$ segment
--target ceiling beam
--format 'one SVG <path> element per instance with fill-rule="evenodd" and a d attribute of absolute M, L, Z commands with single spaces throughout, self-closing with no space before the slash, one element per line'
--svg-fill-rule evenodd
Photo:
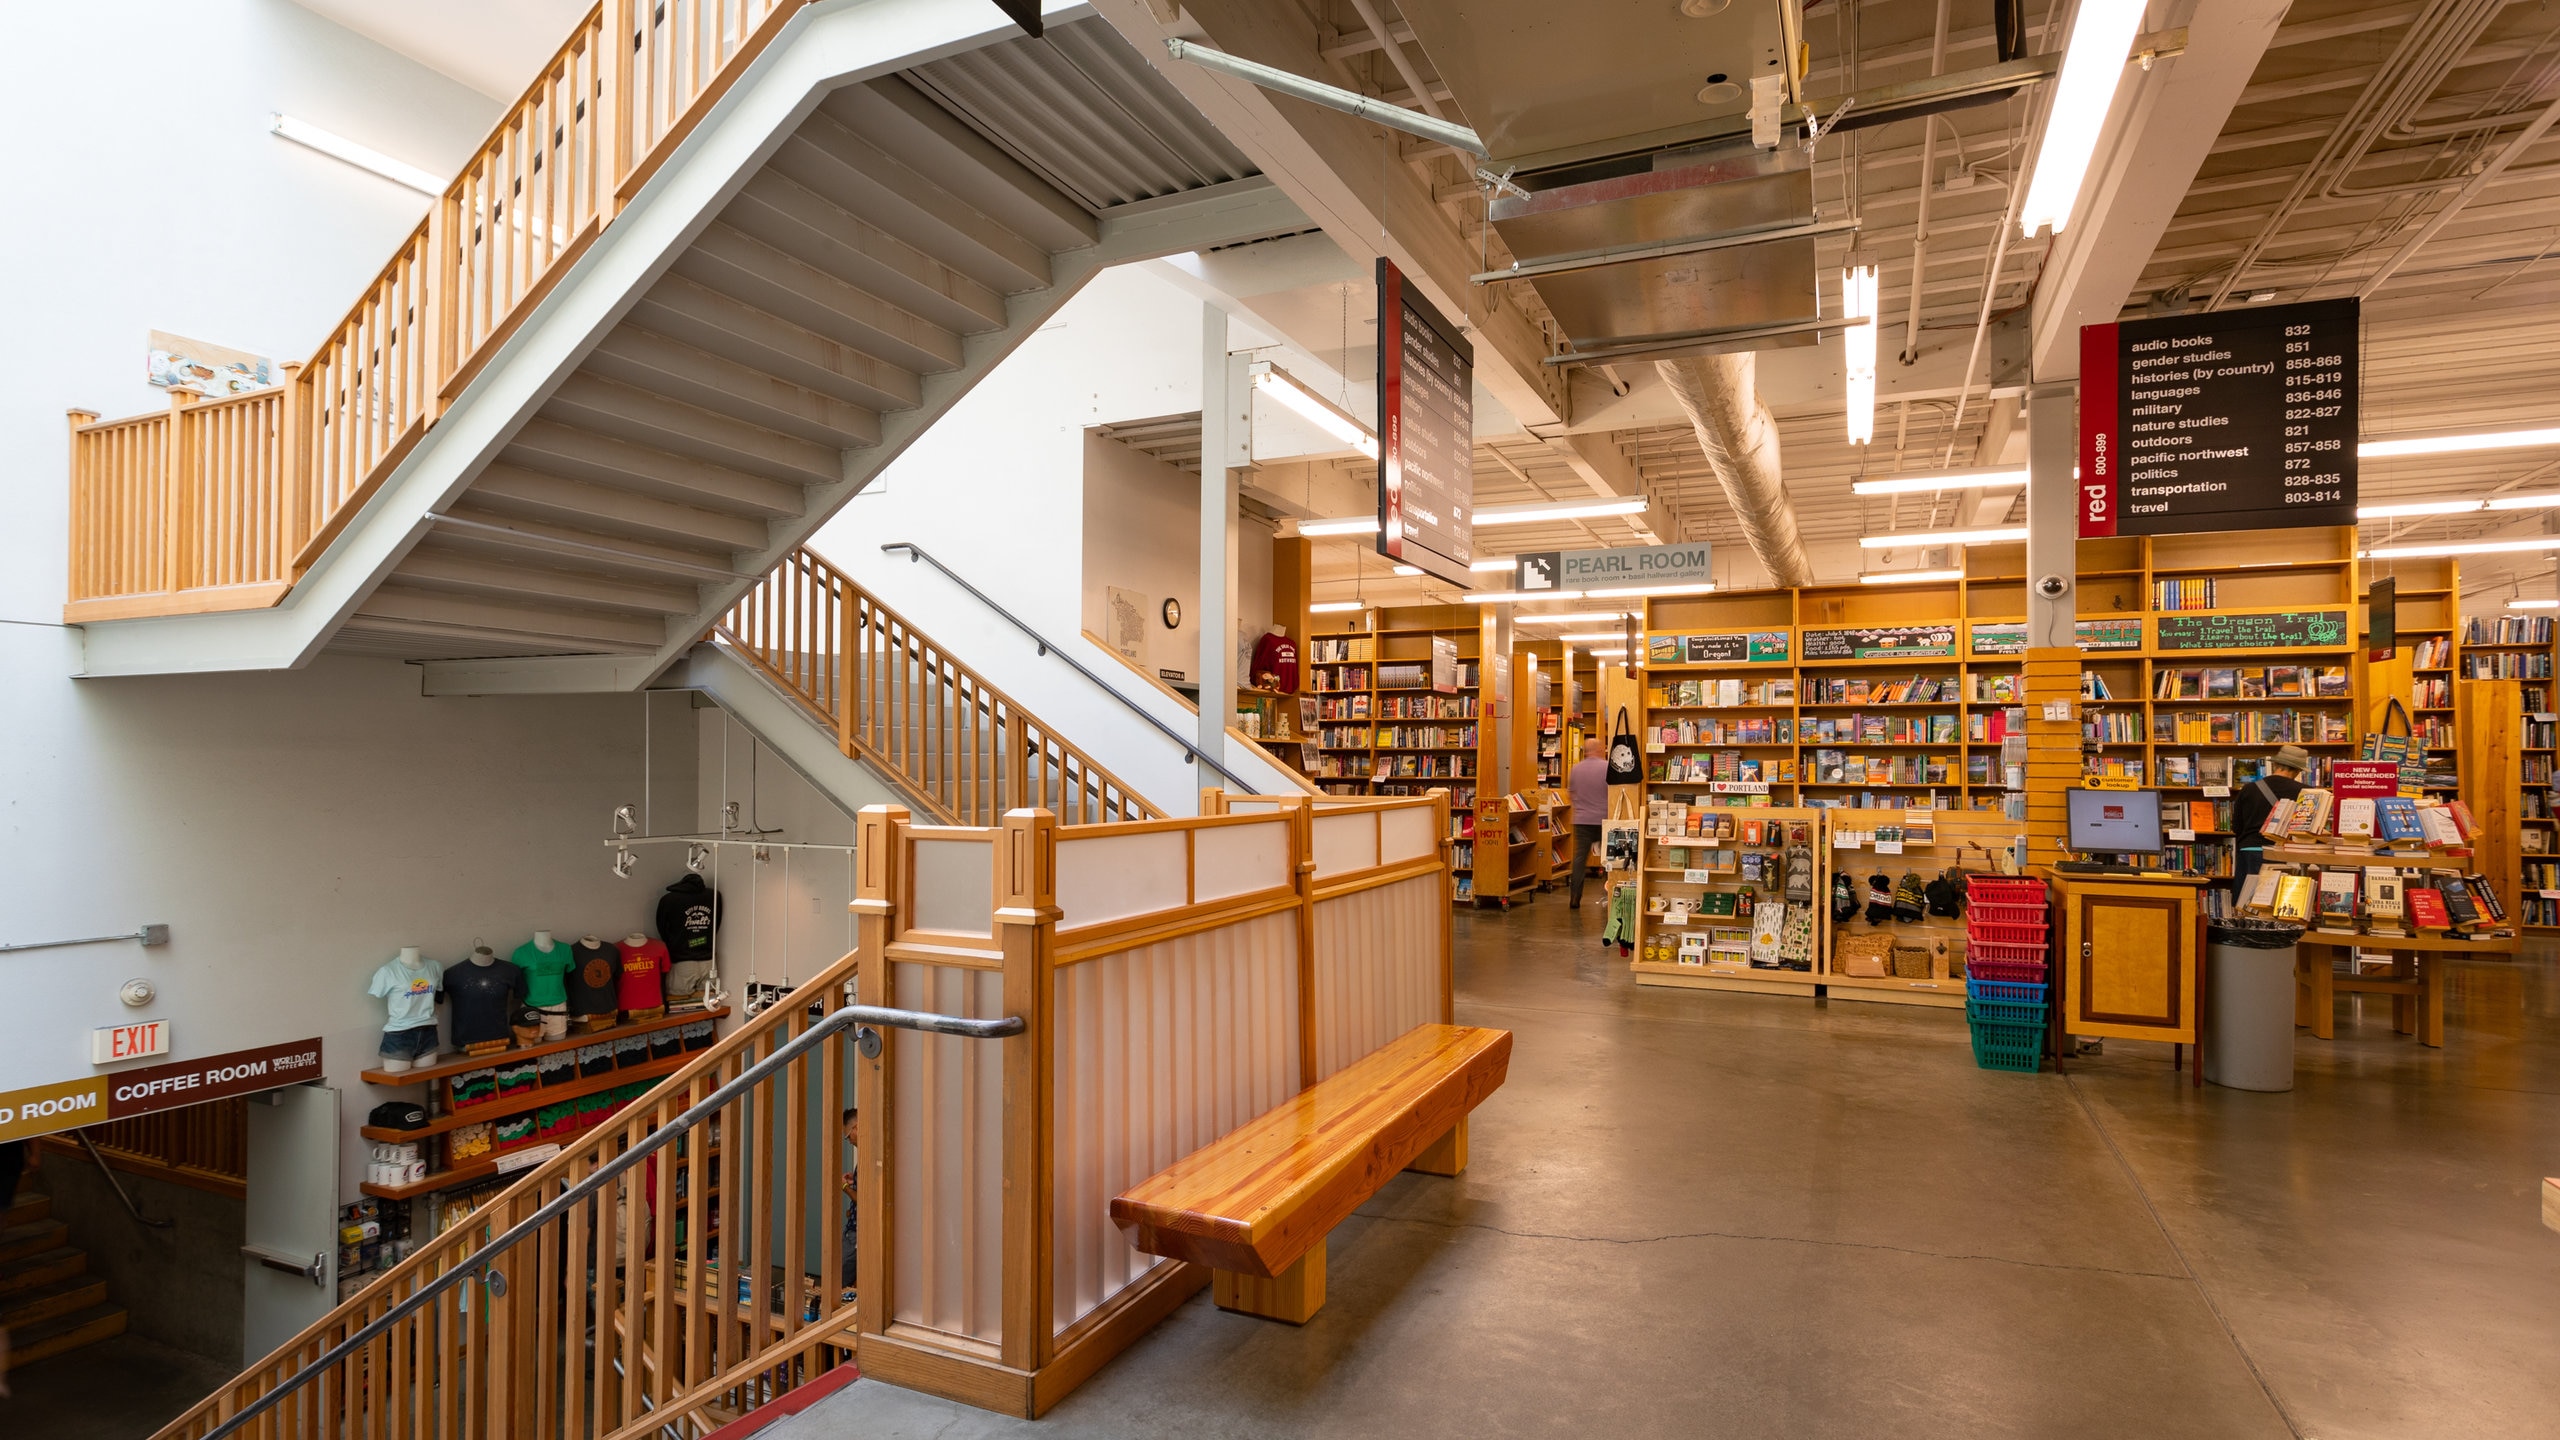
<path fill-rule="evenodd" d="M 1382 254 L 1393 261 L 1432 305 L 1465 325 L 1475 344 L 1478 382 L 1524 424 L 1555 425 L 1570 419 L 1567 379 L 1540 362 L 1550 350 L 1540 327 L 1496 286 L 1470 286 L 1479 257 L 1434 198 L 1431 185 L 1402 158 L 1399 136 L 1350 116 L 1273 95 L 1239 80 L 1169 59 L 1162 42 L 1168 38 L 1190 39 L 1239 57 L 1311 77 L 1322 73 L 1324 36 L 1298 7 L 1245 0 L 1190 0 L 1178 7 L 1155 0 L 1098 0 L 1093 8 L 1363 267 Z"/>
<path fill-rule="evenodd" d="M 2288 0 L 2214 0 L 2193 6 L 2184 53 L 2157 61 L 2148 72 L 2128 69 L 2069 225 L 2055 238 L 2036 291 L 2031 334 L 2032 372 L 2039 382 L 2078 376 L 2080 327 L 2116 320 L 2173 215 L 2276 33 Z"/>

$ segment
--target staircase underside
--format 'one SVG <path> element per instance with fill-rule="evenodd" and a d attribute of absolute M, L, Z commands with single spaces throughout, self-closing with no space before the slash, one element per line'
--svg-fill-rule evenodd
<path fill-rule="evenodd" d="M 995 29 L 996 9 L 937 0 L 810 6 L 450 399 L 445 412 L 280 606 L 270 610 L 97 623 L 85 627 L 89 675 L 288 667 L 326 651 L 426 660 L 543 656 L 619 661 L 591 672 L 634 686 L 680 656 L 725 609 L 1104 266 L 1304 227 L 1298 212 L 1102 22 L 1088 18 L 1053 25 L 1041 40 Z"/>

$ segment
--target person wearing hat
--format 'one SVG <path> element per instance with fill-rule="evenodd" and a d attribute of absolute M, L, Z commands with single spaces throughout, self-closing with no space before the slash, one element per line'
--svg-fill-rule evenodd
<path fill-rule="evenodd" d="M 2262 864 L 2267 838 L 2260 832 L 2278 800 L 2297 798 L 2304 788 L 2303 778 L 2312 764 L 2306 750 L 2288 743 L 2280 748 L 2271 759 L 2268 774 L 2239 789 L 2235 796 L 2232 828 L 2235 839 L 2234 872 L 2230 889 L 2235 901 L 2245 894 L 2249 881 Z"/>

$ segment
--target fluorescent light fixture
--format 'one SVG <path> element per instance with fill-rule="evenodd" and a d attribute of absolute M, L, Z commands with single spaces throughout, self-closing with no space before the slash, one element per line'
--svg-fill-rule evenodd
<path fill-rule="evenodd" d="M 1564 642 L 1578 644 L 1588 644 L 1620 642 L 1625 638 L 1623 632 L 1616 631 L 1566 633 L 1559 637 Z"/>
<path fill-rule="evenodd" d="M 2081 0 L 2074 18 L 2059 73 L 2055 80 L 2025 200 L 2018 216 L 2023 235 L 2031 236 L 2047 225 L 2057 236 L 2065 229 L 2080 192 L 2146 9 L 2145 0 Z"/>
<path fill-rule="evenodd" d="M 2026 526 L 1987 529 L 1904 532 L 1860 537 L 1859 543 L 1862 548 L 1873 549 L 1918 546 L 1957 545 L 2024 541 L 2028 534 Z"/>
<path fill-rule="evenodd" d="M 1847 438 L 1851 444 L 1866 445 L 1873 439 L 1876 390 L 1876 378 L 1878 275 L 1876 266 L 1868 264 L 1842 270 L 1844 317 L 1854 322 L 1843 332 L 1846 356 Z"/>
<path fill-rule="evenodd" d="M 2494 496 L 2485 501 L 2485 508 L 2492 511 L 2549 508 L 2560 507 L 2560 492 L 2541 492 L 2537 493 Z"/>
<path fill-rule="evenodd" d="M 440 196 L 446 188 L 446 179 L 295 118 L 277 112 L 272 118 L 271 131 L 278 136 L 330 156 L 427 195 Z"/>
<path fill-rule="evenodd" d="M 1534 502 L 1526 504 L 1478 507 L 1472 518 L 1476 527 L 1641 514 L 1651 503 L 1643 497 L 1629 498 Z"/>
<path fill-rule="evenodd" d="M 2384 559 L 2436 557 L 2470 554 L 2514 553 L 2560 549 L 2560 535 L 2517 540 L 2461 542 L 2380 547 L 2359 551 L 2359 558 Z"/>
<path fill-rule="evenodd" d="M 1367 608 L 1364 600 L 1312 603 L 1308 608 L 1311 613 L 1336 613 L 1362 610 Z"/>
<path fill-rule="evenodd" d="M 1399 564 L 1392 567 L 1392 574 L 1401 577 L 1410 577 L 1421 576 L 1424 572 L 1420 567 L 1411 565 Z"/>
<path fill-rule="evenodd" d="M 2560 599 L 2520 599 L 2507 602 L 2507 608 L 2513 610 L 2541 610 L 2560 609 Z"/>
<path fill-rule="evenodd" d="M 2478 499 L 2453 501 L 2423 501 L 2390 503 L 2358 507 L 2356 513 L 2358 520 L 2383 519 L 2415 516 L 2438 515 L 2477 512 L 2483 507 Z"/>
<path fill-rule="evenodd" d="M 1507 590 L 1490 592 L 1472 592 L 1462 597 L 1466 603 L 1484 604 L 1525 602 L 1579 600 L 1584 594 L 1578 591 L 1554 591 L 1524 592 Z"/>
<path fill-rule="evenodd" d="M 1494 573 L 1514 570 L 1516 566 L 1516 557 L 1496 557 L 1480 558 L 1471 562 L 1470 570 L 1475 573 Z"/>
<path fill-rule="evenodd" d="M 1255 389 L 1315 425 L 1318 429 L 1374 460 L 1381 454 L 1376 437 L 1367 425 L 1327 400 L 1292 375 L 1266 361 L 1255 361 L 1252 370 Z"/>
<path fill-rule="evenodd" d="M 1624 657 L 1628 651 L 1622 648 L 1595 649 L 1588 652 L 1594 659 L 1619 659 Z"/>
<path fill-rule="evenodd" d="M 1855 481 L 1852 486 L 1853 494 L 1868 495 L 1932 492 L 1956 489 L 1978 489 L 2023 487 L 2029 483 L 2029 471 L 2024 468 L 1955 471 Z"/>
<path fill-rule="evenodd" d="M 1581 592 L 1584 598 L 1597 599 L 1693 595 L 1713 593 L 1717 587 L 1712 583 L 1601 588 Z"/>
<path fill-rule="evenodd" d="M 2361 458 L 2381 458 L 2553 445 L 2560 445 L 2560 427 L 2500 432 L 2409 437 L 2359 443 L 2358 453 Z"/>
<path fill-rule="evenodd" d="M 1355 518 L 1297 522 L 1297 534 L 1302 537 L 1353 536 L 1375 534 L 1380 526 L 1375 518 Z"/>
<path fill-rule="evenodd" d="M 1515 623 L 1525 625 L 1564 624 L 1610 624 L 1637 617 L 1633 611 L 1603 610 L 1530 614 L 1516 617 Z"/>
<path fill-rule="evenodd" d="M 1966 576 L 1962 569 L 1938 569 L 1862 573 L 1858 578 L 1861 584 L 1887 584 L 1960 581 Z"/>

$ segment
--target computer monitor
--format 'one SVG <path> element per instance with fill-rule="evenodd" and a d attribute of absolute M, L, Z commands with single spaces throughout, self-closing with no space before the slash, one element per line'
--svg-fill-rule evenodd
<path fill-rule="evenodd" d="M 2163 842 L 2158 792 L 2150 790 L 2103 790 L 2075 789 L 2067 792 L 2068 845 L 2076 851 L 2127 854 L 2161 851 Z"/>

